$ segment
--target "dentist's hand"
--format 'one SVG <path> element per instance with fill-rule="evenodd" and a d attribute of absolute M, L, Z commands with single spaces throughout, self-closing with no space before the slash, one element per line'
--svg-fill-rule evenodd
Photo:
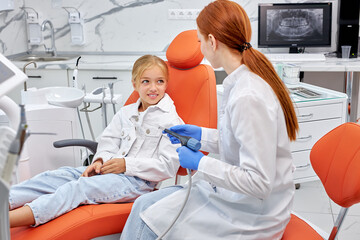
<path fill-rule="evenodd" d="M 201 136 L 202 132 L 201 127 L 200 127 L 193 125 L 188 124 L 185 124 L 181 125 L 177 125 L 169 128 L 169 130 L 170 130 L 181 135 L 188 136 L 196 139 L 199 141 L 201 141 Z M 167 133 L 168 136 L 172 144 L 180 143 L 180 141 L 175 137 Z M 163 133 L 165 133 L 164 131 Z"/>
<path fill-rule="evenodd" d="M 89 177 L 100 174 L 100 170 L 102 166 L 102 160 L 96 160 L 96 161 L 92 163 L 92 164 L 88 166 L 82 174 L 81 176 L 84 177 Z"/>
<path fill-rule="evenodd" d="M 194 151 L 185 146 L 183 146 L 178 148 L 177 147 L 177 151 L 179 156 L 180 165 L 184 168 L 187 168 L 193 170 L 197 170 L 198 168 L 199 163 L 204 154 L 199 151 Z"/>

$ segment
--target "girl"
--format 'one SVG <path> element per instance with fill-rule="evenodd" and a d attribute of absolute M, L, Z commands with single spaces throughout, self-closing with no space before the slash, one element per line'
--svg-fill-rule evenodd
<path fill-rule="evenodd" d="M 82 204 L 112 203 L 119 202 L 131 202 L 144 193 L 152 191 L 158 182 L 174 176 L 179 168 L 178 157 L 176 153 L 176 149 L 167 138 L 162 137 L 162 129 L 184 123 L 177 114 L 172 100 L 165 92 L 168 82 L 168 71 L 166 63 L 160 58 L 150 55 L 146 55 L 139 58 L 134 64 L 132 72 L 132 83 L 135 90 L 139 93 L 140 97 L 136 103 L 122 107 L 101 135 L 93 163 L 87 167 L 62 167 L 56 170 L 42 173 L 29 180 L 11 187 L 9 195 L 10 211 L 9 215 L 11 227 L 26 225 L 38 226 L 71 210 Z"/>
<path fill-rule="evenodd" d="M 250 21 L 244 9 L 236 3 L 228 0 L 219 0 L 211 3 L 202 10 L 197 19 L 198 35 L 202 52 L 214 68 L 223 67 L 228 75 L 223 82 L 224 92 L 218 118 L 218 129 L 210 129 L 189 125 L 181 125 L 169 128 L 177 133 L 193 137 L 201 141 L 203 151 L 219 153 L 220 160 L 206 156 L 199 152 L 195 152 L 185 147 L 177 148 L 181 167 L 198 170 L 194 176 L 190 196 L 183 211 L 173 227 L 166 233 L 172 221 L 178 213 L 189 186 L 167 188 L 144 195 L 136 200 L 121 237 L 127 240 L 135 236 L 139 239 L 208 239 L 254 239 L 269 240 L 280 239 L 289 220 L 294 192 L 292 156 L 290 150 L 290 141 L 295 140 L 298 124 L 293 105 L 286 88 L 267 59 L 250 45 L 251 33 Z M 171 138 L 174 143 L 178 142 Z"/>

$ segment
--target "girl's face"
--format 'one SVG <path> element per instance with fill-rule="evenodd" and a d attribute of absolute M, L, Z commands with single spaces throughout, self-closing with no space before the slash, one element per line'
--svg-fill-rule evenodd
<path fill-rule="evenodd" d="M 139 94 L 141 100 L 141 104 L 138 111 L 145 111 L 148 107 L 152 105 L 156 105 L 163 97 L 165 93 L 167 86 L 167 81 L 166 77 L 161 69 L 157 66 L 154 66 L 144 71 L 140 79 L 133 83 L 134 88 Z"/>

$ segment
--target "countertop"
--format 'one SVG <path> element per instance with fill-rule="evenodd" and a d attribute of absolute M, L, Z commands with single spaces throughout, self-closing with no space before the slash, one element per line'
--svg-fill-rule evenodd
<path fill-rule="evenodd" d="M 116 70 L 131 71 L 134 62 L 141 56 L 145 54 L 153 54 L 158 56 L 165 60 L 166 60 L 166 52 L 157 52 L 155 53 L 135 53 L 129 54 L 125 53 L 121 54 L 78 54 L 81 56 L 78 67 L 79 69 L 94 70 Z M 325 61 L 301 62 L 290 62 L 293 64 L 300 66 L 300 71 L 311 72 L 360 72 L 360 58 L 343 59 L 334 57 L 327 57 Z M 74 69 L 75 67 L 77 58 L 75 58 L 65 61 L 37 62 L 37 69 Z M 27 62 L 23 61 L 13 61 L 14 64 L 22 69 Z M 202 63 L 210 65 L 208 61 L 205 58 Z M 219 69 L 215 69 L 215 71 L 224 71 L 220 67 Z M 28 69 L 34 68 L 29 64 Z"/>

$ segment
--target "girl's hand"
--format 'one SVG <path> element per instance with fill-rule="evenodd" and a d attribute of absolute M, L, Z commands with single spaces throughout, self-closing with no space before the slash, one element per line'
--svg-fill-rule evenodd
<path fill-rule="evenodd" d="M 96 160 L 96 161 L 92 163 L 92 164 L 88 166 L 82 174 L 81 176 L 84 177 L 89 177 L 100 174 L 100 170 L 102 166 L 103 165 L 101 160 Z"/>
<path fill-rule="evenodd" d="M 101 174 L 106 174 L 111 173 L 118 174 L 122 173 L 126 171 L 125 159 L 123 158 L 114 158 L 112 159 L 107 161 L 102 165 L 101 170 Z"/>

